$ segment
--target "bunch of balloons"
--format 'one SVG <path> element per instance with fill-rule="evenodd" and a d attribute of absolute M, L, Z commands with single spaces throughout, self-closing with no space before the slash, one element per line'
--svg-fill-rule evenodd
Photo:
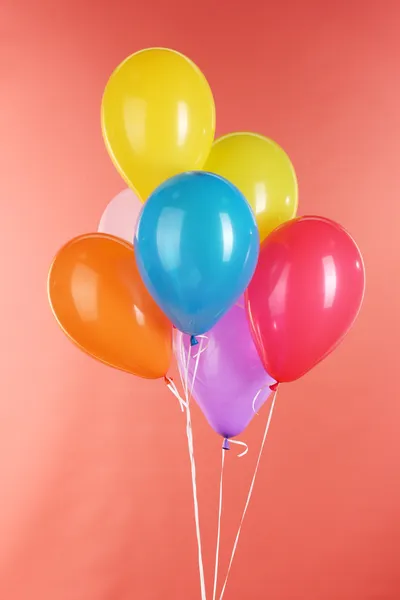
<path fill-rule="evenodd" d="M 205 77 L 193 62 L 176 51 L 152 47 L 128 57 L 114 72 L 107 83 L 102 102 L 102 132 L 111 160 L 129 187 L 113 199 L 105 210 L 97 232 L 74 238 L 59 251 L 50 269 L 48 287 L 50 304 L 60 327 L 80 349 L 108 365 L 148 379 L 165 377 L 171 362 L 173 349 L 182 370 L 185 353 L 198 343 L 198 336 L 207 335 L 207 346 L 201 356 L 192 392 L 213 428 L 225 438 L 236 436 L 244 429 L 275 385 L 301 377 L 331 352 L 342 339 L 358 315 L 364 292 L 364 265 L 357 244 L 341 226 L 325 218 L 312 216 L 296 218 L 298 195 L 296 175 L 288 156 L 275 142 L 259 134 L 238 132 L 215 139 L 215 109 L 213 95 Z"/>

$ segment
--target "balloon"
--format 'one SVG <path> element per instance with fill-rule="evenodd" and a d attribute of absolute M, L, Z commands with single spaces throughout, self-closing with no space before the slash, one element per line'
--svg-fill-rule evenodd
<path fill-rule="evenodd" d="M 229 182 L 215 175 L 202 172 L 178 174 L 160 186 L 147 201 L 142 211 L 135 237 L 135 247 L 139 270 L 151 294 L 167 316 L 179 330 L 192 335 L 197 335 L 209 330 L 236 301 L 246 288 L 255 270 L 259 251 L 259 237 L 253 214 L 242 194 Z"/>
<path fill-rule="evenodd" d="M 129 186 L 137 190 L 144 202 L 151 192 L 166 179 L 181 172 L 202 168 L 210 151 L 215 131 L 215 106 L 211 90 L 203 74 L 191 60 L 176 51 L 162 48 L 150 48 L 132 55 L 120 64 L 111 76 L 105 89 L 102 104 L 102 130 L 107 149 L 117 169 Z"/>
<path fill-rule="evenodd" d="M 132 246 L 126 242 L 105 234 L 98 233 L 80 236 L 72 240 L 60 250 L 51 266 L 48 279 L 48 293 L 50 305 L 57 322 L 66 335 L 83 351 L 105 364 L 144 378 L 154 379 L 164 376 L 170 364 L 172 349 L 172 327 L 151 297 L 144 285 L 138 271 Z"/>
<path fill-rule="evenodd" d="M 126 189 L 118 194 L 107 206 L 101 218 L 98 229 L 99 232 L 107 233 L 125 240 L 132 244 L 133 242 L 136 226 L 142 205 L 142 203 L 132 190 Z"/>
<path fill-rule="evenodd" d="M 360 309 L 364 293 L 365 279 L 363 260 L 360 252 L 353 239 L 339 224 L 324 218 L 309 216 L 296 219 L 279 227 L 262 244 L 257 270 L 246 293 L 246 307 L 254 340 L 265 368 L 279 382 L 288 382 L 298 379 L 327 356 L 338 345 L 352 325 Z"/>
<path fill-rule="evenodd" d="M 251 336 L 244 308 L 235 305 L 226 314 L 207 334 L 208 339 L 204 341 L 204 349 L 198 359 L 198 366 L 193 387 L 193 396 L 213 429 L 225 438 L 237 436 L 246 428 L 254 415 L 263 405 L 270 393 L 270 385 L 276 383 L 264 370 Z M 190 337 L 176 331 L 174 338 L 174 350 L 181 375 L 185 377 L 188 353 L 190 349 Z M 192 351 L 189 367 L 189 385 L 191 385 L 197 360 L 196 352 Z M 185 348 L 182 354 L 182 342 Z"/>
<path fill-rule="evenodd" d="M 271 231 L 284 222 L 291 219 L 296 215 L 298 203 L 298 190 L 297 181 L 294 169 L 289 158 L 280 146 L 270 139 L 254 133 L 239 132 L 224 136 L 216 140 L 207 161 L 204 166 L 204 170 L 215 173 L 226 178 L 239 188 L 246 198 L 254 211 L 260 235 L 261 243 Z"/>

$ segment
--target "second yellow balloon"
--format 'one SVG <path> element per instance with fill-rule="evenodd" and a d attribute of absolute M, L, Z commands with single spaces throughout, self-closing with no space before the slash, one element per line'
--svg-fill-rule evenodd
<path fill-rule="evenodd" d="M 184 171 L 201 169 L 206 161 L 214 138 L 215 126 L 215 106 L 211 90 L 204 76 L 195 64 L 180 53 L 165 48 L 151 48 L 129 56 L 112 74 L 107 84 L 102 101 L 102 130 L 107 149 L 117 169 L 128 184 L 135 189 L 144 201 L 157 186 L 171 176 Z"/>
<path fill-rule="evenodd" d="M 295 216 L 297 211 L 298 201 L 298 189 L 296 175 L 292 164 L 288 156 L 280 146 L 270 139 L 254 133 L 240 132 L 224 136 L 216 140 L 203 170 L 217 174 L 229 180 L 244 194 L 252 208 L 255 215 L 260 234 L 260 240 L 263 241 L 268 234 L 279 225 Z"/>

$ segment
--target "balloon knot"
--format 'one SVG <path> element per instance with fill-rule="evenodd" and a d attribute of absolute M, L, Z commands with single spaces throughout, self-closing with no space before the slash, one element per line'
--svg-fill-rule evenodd
<path fill-rule="evenodd" d="M 279 382 L 275 382 L 274 384 L 270 385 L 270 389 L 271 391 L 276 392 L 278 390 Z"/>
<path fill-rule="evenodd" d="M 192 335 L 190 339 L 190 344 L 192 347 L 198 345 L 199 342 L 198 341 L 194 335 Z"/>
<path fill-rule="evenodd" d="M 168 385 L 172 382 L 172 378 L 170 378 L 165 375 L 164 377 L 164 381 L 166 385 Z"/>
<path fill-rule="evenodd" d="M 228 438 L 224 438 L 223 444 L 222 446 L 223 450 L 230 450 L 230 446 Z"/>

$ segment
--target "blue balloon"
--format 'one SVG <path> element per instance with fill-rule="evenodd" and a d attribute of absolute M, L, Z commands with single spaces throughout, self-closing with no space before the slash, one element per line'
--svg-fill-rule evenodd
<path fill-rule="evenodd" d="M 137 264 L 145 284 L 158 305 L 180 331 L 193 336 L 209 331 L 245 291 L 255 271 L 260 247 L 258 230 L 252 210 L 241 192 L 233 185 L 222 177 L 206 172 L 190 172 L 177 175 L 160 185 L 152 194 L 144 205 L 138 224 L 134 241 Z"/>

